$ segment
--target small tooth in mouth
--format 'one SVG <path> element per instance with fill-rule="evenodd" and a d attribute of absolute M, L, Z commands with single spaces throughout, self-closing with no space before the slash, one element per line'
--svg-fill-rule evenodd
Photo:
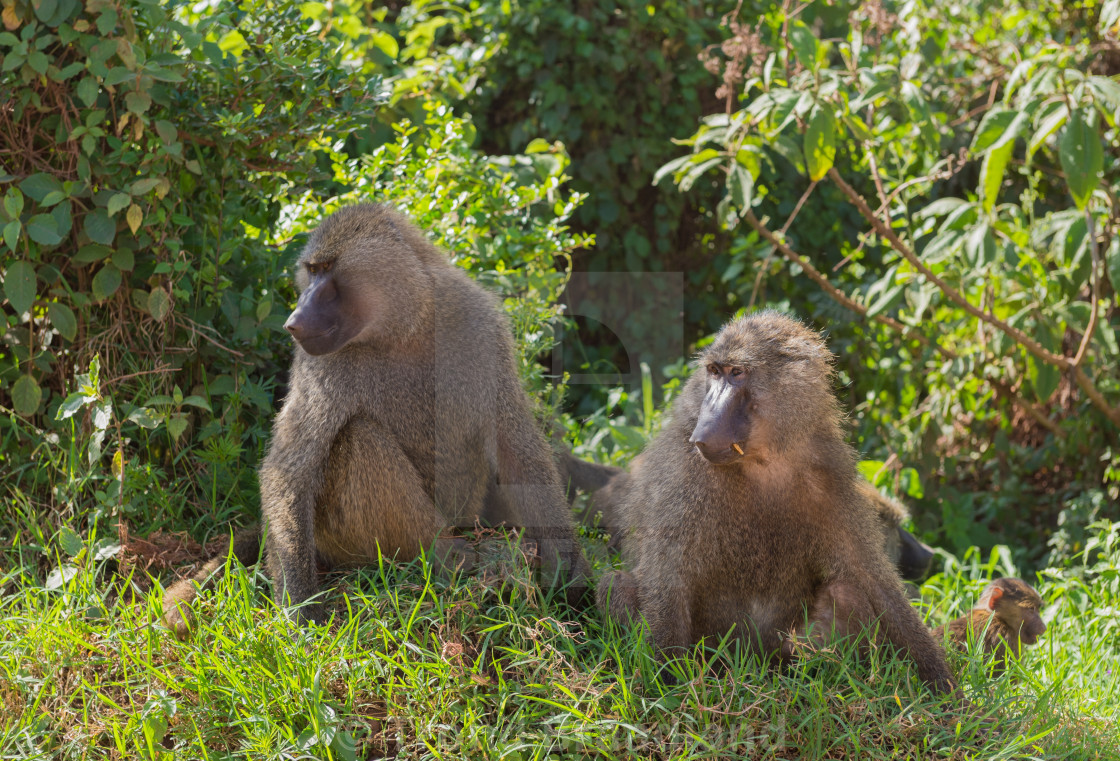
<path fill-rule="evenodd" d="M 740 446 L 736 443 L 733 443 L 732 446 L 736 452 L 740 455 L 744 455 L 744 452 Z"/>

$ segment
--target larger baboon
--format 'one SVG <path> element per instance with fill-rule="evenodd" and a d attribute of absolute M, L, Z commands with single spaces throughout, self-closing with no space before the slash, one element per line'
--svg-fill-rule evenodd
<path fill-rule="evenodd" d="M 901 580 L 884 552 L 881 529 L 861 490 L 854 452 L 843 440 L 840 409 L 831 391 L 832 357 L 819 336 L 796 321 L 768 311 L 728 323 L 699 358 L 699 366 L 672 407 L 670 420 L 646 449 L 619 506 L 626 533 L 622 552 L 629 570 L 606 574 L 597 588 L 600 605 L 620 623 L 644 620 L 660 655 L 680 652 L 702 639 L 718 640 L 734 627 L 735 634 L 764 656 L 788 657 L 792 652 L 790 633 L 818 641 L 855 634 L 875 624 L 881 636 L 914 659 L 920 677 L 937 692 L 953 688 L 944 655 L 903 594 Z"/>
<path fill-rule="evenodd" d="M 407 559 L 432 546 L 436 563 L 455 565 L 465 561 L 460 542 L 447 535 L 448 528 L 483 523 L 519 526 L 536 542 L 547 581 L 570 580 L 569 599 L 574 601 L 586 592 L 587 563 L 582 555 L 547 441 L 537 426 L 517 373 L 510 329 L 496 299 L 460 270 L 408 220 L 386 206 L 365 204 L 344 208 L 326 219 L 311 235 L 297 263 L 298 305 L 284 325 L 296 341 L 288 394 L 274 424 L 271 444 L 259 473 L 268 570 L 277 600 L 299 606 L 317 593 L 316 560 L 335 567 L 377 562 L 379 555 Z M 175 609 L 194 594 L 189 580 L 170 589 L 164 604 L 171 624 L 182 625 Z M 321 621 L 318 603 L 301 606 L 300 615 Z M 252 549 L 242 542 L 238 557 Z"/>

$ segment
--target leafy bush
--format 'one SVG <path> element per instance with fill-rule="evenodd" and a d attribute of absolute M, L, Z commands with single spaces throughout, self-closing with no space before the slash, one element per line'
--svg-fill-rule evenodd
<path fill-rule="evenodd" d="M 1018 534 L 1036 562 L 1043 547 L 1027 538 L 1053 522 L 1065 496 L 1092 489 L 1117 499 L 1115 442 L 1120 423 L 1119 311 L 1120 249 L 1116 146 L 1120 85 L 1096 55 L 1097 39 L 1114 35 L 1116 20 L 1106 15 L 1099 27 L 1083 8 L 1070 18 L 1025 3 L 946 15 L 938 2 L 903 5 L 897 16 L 874 2 L 857 7 L 839 39 L 822 39 L 806 21 L 773 9 L 753 28 L 737 24 L 728 66 L 748 73 L 735 111 L 707 118 L 689 141 L 691 152 L 664 165 L 657 179 L 670 174 L 682 189 L 718 170 L 725 190 L 715 214 L 736 236 L 742 288 L 757 287 L 783 259 L 794 277 L 803 274 L 861 324 L 842 342 L 854 400 L 864 417 L 865 444 L 897 451 L 892 461 L 936 474 L 926 490 L 927 518 L 936 516 L 951 547 L 993 543 L 993 532 Z M 857 213 L 864 229 L 827 253 L 800 234 L 806 200 L 820 191 Z M 795 167 L 804 179 L 791 187 L 785 167 Z M 820 319 L 837 314 L 834 308 L 817 310 Z"/>
<path fill-rule="evenodd" d="M 5 169 L 0 217 L 5 331 L 0 357 L 0 425 L 6 488 L 13 497 L 8 518 L 47 552 L 59 524 L 110 528 L 114 517 L 146 534 L 150 526 L 212 525 L 253 509 L 257 491 L 254 469 L 268 435 L 275 389 L 284 377 L 290 343 L 280 327 L 295 296 L 284 270 L 310 228 L 339 202 L 384 200 L 401 206 L 484 282 L 502 292 L 523 346 L 522 367 L 538 391 L 544 391 L 535 355 L 549 349 L 556 299 L 566 280 L 555 264 L 587 241 L 562 227 L 582 197 L 561 190 L 567 158 L 561 146 L 538 142 L 523 156 L 485 157 L 471 150 L 471 125 L 423 98 L 393 99 L 389 113 L 419 112 L 420 123 L 400 122 L 371 156 L 354 156 L 385 124 L 368 129 L 394 86 L 376 72 L 406 76 L 391 66 L 357 60 L 352 46 L 323 47 L 354 30 L 348 23 L 335 28 L 314 4 L 279 3 L 220 4 L 199 16 L 188 6 L 130 0 L 122 5 L 18 2 L 4 11 L 8 31 L 0 34 L 4 89 L 16 95 L 0 109 Z"/>

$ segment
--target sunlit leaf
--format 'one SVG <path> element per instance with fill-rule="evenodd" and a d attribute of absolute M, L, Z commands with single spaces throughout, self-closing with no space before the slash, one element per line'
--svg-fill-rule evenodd
<path fill-rule="evenodd" d="M 1098 187 L 1103 166 L 1103 153 L 1100 136 L 1097 131 L 1093 111 L 1087 118 L 1083 110 L 1079 109 L 1072 113 L 1060 139 L 1059 152 L 1062 169 L 1066 176 L 1068 186 L 1075 203 L 1080 210 L 1085 208 L 1093 191 Z"/>
<path fill-rule="evenodd" d="M 813 181 L 818 181 L 833 167 L 836 151 L 836 122 L 831 110 L 817 106 L 813 109 L 808 122 L 804 138 L 804 152 L 809 178 Z"/>

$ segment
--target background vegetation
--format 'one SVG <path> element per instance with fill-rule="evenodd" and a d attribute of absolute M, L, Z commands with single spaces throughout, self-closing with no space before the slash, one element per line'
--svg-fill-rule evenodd
<path fill-rule="evenodd" d="M 1120 226 L 1117 120 L 1120 116 L 1120 3 L 763 2 L 486 0 L 389 2 L 2 0 L 0 43 L 0 443 L 3 651 L 0 667 L 0 747 L 8 757 L 221 757 L 538 756 L 551 752 L 646 757 L 939 755 L 1100 755 L 1115 749 L 1120 545 Z M 1040 584 L 1052 629 L 1021 670 L 992 682 L 977 655 L 958 662 L 975 710 L 957 712 L 922 693 L 897 660 L 857 667 L 845 653 L 818 653 L 793 673 L 769 674 L 743 658 L 663 688 L 643 646 L 524 587 L 500 600 L 477 580 L 432 581 L 419 566 L 337 578 L 338 625 L 291 639 L 254 573 L 236 572 L 209 601 L 208 624 L 188 643 L 176 643 L 156 624 L 157 576 L 258 511 L 256 473 L 291 350 L 280 327 L 294 298 L 287 271 L 307 231 L 335 206 L 357 199 L 388 200 L 408 212 L 481 281 L 502 294 L 518 335 L 524 378 L 582 455 L 624 463 L 651 434 L 695 347 L 738 310 L 774 305 L 827 331 L 866 475 L 913 506 L 916 533 L 945 551 L 922 596 L 932 623 L 959 612 L 992 574 L 1019 573 Z M 545 362 L 560 334 L 558 300 L 572 271 L 685 272 L 681 358 L 633 387 L 566 387 Z M 611 333 L 587 319 L 563 333 L 570 371 L 601 372 L 626 360 Z M 636 320 L 635 335 L 656 334 L 664 324 Z"/>

